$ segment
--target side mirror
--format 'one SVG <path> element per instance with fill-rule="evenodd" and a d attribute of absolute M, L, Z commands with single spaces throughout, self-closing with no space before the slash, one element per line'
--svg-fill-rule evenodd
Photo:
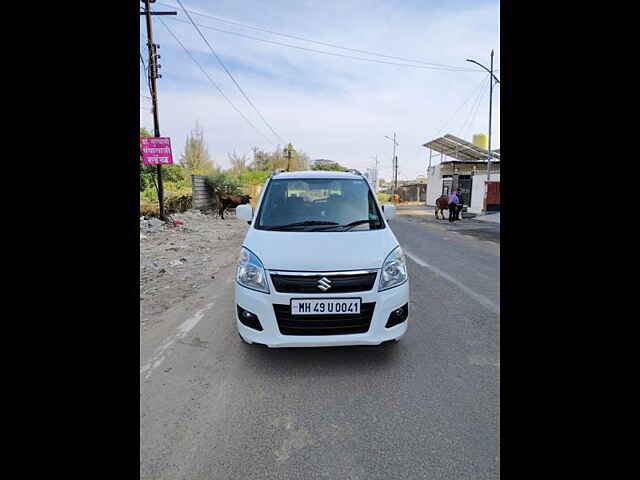
<path fill-rule="evenodd" d="M 238 205 L 236 208 L 236 216 L 241 219 L 247 221 L 250 225 L 253 217 L 253 207 L 247 204 L 241 204 L 243 205 Z"/>
<path fill-rule="evenodd" d="M 386 220 L 389 220 L 395 216 L 395 212 L 396 210 L 395 205 L 391 204 L 383 204 L 382 207 L 384 214 Z"/>

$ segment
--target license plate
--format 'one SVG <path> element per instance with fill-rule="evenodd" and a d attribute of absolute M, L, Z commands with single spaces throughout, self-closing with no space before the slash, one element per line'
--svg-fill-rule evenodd
<path fill-rule="evenodd" d="M 312 315 L 359 314 L 361 305 L 361 298 L 342 298 L 340 299 L 291 299 L 291 315 Z"/>

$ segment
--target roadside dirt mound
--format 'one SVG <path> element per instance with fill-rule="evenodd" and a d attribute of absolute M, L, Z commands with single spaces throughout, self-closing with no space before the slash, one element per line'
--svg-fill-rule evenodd
<path fill-rule="evenodd" d="M 183 221 L 184 225 L 175 226 L 166 224 L 154 218 L 140 220 L 140 319 L 143 326 L 153 323 L 155 315 L 163 312 L 175 304 L 196 293 L 198 289 L 207 284 L 218 281 L 215 276 L 220 269 L 235 263 L 239 255 L 239 250 L 248 226 L 245 222 L 231 215 L 224 220 L 197 212 L 191 211 L 170 216 L 175 220 Z"/>

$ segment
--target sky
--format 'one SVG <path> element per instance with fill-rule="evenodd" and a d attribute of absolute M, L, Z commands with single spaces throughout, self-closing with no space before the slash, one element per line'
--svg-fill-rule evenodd
<path fill-rule="evenodd" d="M 229 168 L 228 152 L 251 155 L 254 145 L 269 152 L 290 142 L 312 159 L 323 158 L 363 171 L 374 166 L 377 155 L 381 178 L 391 179 L 393 143 L 384 137 L 398 136 L 399 180 L 409 180 L 425 174 L 429 155 L 423 144 L 448 132 L 471 142 L 473 133 L 488 133 L 489 99 L 489 74 L 464 59 L 473 59 L 489 67 L 491 49 L 495 50 L 494 66 L 500 79 L 499 1 L 374 0 L 181 0 L 218 56 L 268 124 L 264 123 L 217 61 L 176 0 L 156 0 L 151 10 L 178 11 L 178 16 L 153 16 L 154 43 L 158 43 L 162 78 L 157 80 L 160 135 L 171 137 L 175 162 L 179 159 L 190 131 L 198 124 L 202 127 L 210 156 L 218 166 Z M 406 64 L 412 62 L 345 50 L 253 29 L 247 26 L 339 46 L 450 67 L 467 71 L 407 67 L 328 55 L 255 40 L 260 39 L 349 56 Z M 140 125 L 153 131 L 150 94 L 143 67 L 140 63 Z M 500 84 L 493 88 L 492 149 L 500 146 Z M 252 126 L 230 105 L 168 31 L 162 22 L 172 31 Z M 145 20 L 140 16 L 140 51 L 146 65 L 148 57 Z"/>

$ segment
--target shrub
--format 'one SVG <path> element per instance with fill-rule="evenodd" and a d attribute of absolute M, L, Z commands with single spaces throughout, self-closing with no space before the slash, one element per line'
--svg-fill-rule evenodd
<path fill-rule="evenodd" d="M 219 172 L 215 174 L 205 177 L 205 183 L 211 193 L 220 192 L 230 194 L 240 194 L 241 183 L 238 177 L 225 172 Z"/>
<path fill-rule="evenodd" d="M 239 181 L 244 185 L 263 185 L 269 177 L 271 173 L 267 171 L 253 170 L 244 170 L 239 176 Z"/>
<path fill-rule="evenodd" d="M 157 202 L 149 202 L 141 198 L 140 203 L 140 216 L 155 217 L 159 217 L 159 206 Z"/>

